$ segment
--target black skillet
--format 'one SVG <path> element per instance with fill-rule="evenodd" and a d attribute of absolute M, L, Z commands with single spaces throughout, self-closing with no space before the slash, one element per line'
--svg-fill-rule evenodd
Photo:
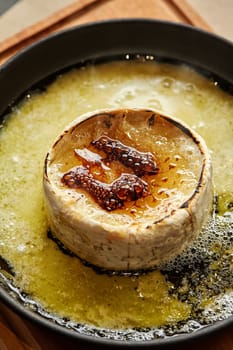
<path fill-rule="evenodd" d="M 232 93 L 233 79 L 233 45 L 229 42 L 216 36 L 188 26 L 167 22 L 141 19 L 131 20 L 126 19 L 102 22 L 80 26 L 51 36 L 27 48 L 12 58 L 0 68 L 0 88 L 1 92 L 0 105 L 0 114 L 3 119 L 6 112 L 25 92 L 45 79 L 54 75 L 58 72 L 74 65 L 80 65 L 86 62 L 95 62 L 117 58 L 123 58 L 127 55 L 133 57 L 139 54 L 144 55 L 152 55 L 158 60 L 172 62 L 184 62 L 194 67 L 203 74 L 218 81 L 221 87 Z M 35 322 L 40 327 L 45 327 L 49 330 L 68 338 L 73 338 L 74 342 L 85 344 L 90 348 L 116 347 L 123 348 L 164 348 L 178 346 L 187 341 L 194 341 L 204 336 L 210 336 L 225 327 L 233 327 L 233 316 L 209 326 L 191 334 L 185 334 L 165 339 L 155 339 L 148 341 L 124 341 L 108 339 L 103 333 L 99 334 L 95 333 L 85 334 L 64 327 L 61 322 L 57 323 L 29 309 L 19 297 L 13 297 L 9 289 L 5 287 L 4 283 L 0 283 L 0 298 L 15 311 Z"/>

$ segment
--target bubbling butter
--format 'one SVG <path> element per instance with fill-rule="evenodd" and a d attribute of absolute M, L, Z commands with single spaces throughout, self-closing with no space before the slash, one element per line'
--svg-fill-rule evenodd
<path fill-rule="evenodd" d="M 19 104 L 14 107 L 11 114 L 7 116 L 0 134 L 0 181 L 1 185 L 0 192 L 0 256 L 8 262 L 14 272 L 14 277 L 2 268 L 0 272 L 8 278 L 8 282 L 18 287 L 20 291 L 26 293 L 39 305 L 58 321 L 64 318 L 74 325 L 79 323 L 97 327 L 109 327 L 113 329 L 128 329 L 134 327 L 162 327 L 163 332 L 147 333 L 147 337 L 173 335 L 182 331 L 187 332 L 217 320 L 227 318 L 233 309 L 232 294 L 232 243 L 233 221 L 232 212 L 233 164 L 232 151 L 233 129 L 232 119 L 233 107 L 232 97 L 218 88 L 215 83 L 203 77 L 187 67 L 147 62 L 128 61 L 110 63 L 76 69 L 58 77 L 44 92 L 36 92 L 29 95 Z M 205 140 L 212 156 L 213 166 L 214 187 L 218 212 L 214 215 L 198 240 L 187 252 L 159 271 L 154 271 L 144 275 L 119 276 L 99 274 L 89 267 L 82 264 L 78 259 L 63 253 L 47 235 L 48 226 L 44 209 L 42 184 L 43 164 L 46 153 L 53 141 L 72 120 L 88 111 L 103 108 L 128 108 L 126 107 L 155 108 L 178 117 L 199 133 Z M 132 130 L 130 137 L 136 137 L 136 130 Z"/>

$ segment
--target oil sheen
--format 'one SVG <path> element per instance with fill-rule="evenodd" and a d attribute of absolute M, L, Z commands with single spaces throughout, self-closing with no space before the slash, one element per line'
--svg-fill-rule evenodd
<path fill-rule="evenodd" d="M 26 96 L 5 119 L 0 132 L 0 255 L 9 265 L 14 273 L 6 272 L 3 265 L 1 269 L 2 278 L 22 291 L 51 315 L 58 319 L 64 318 L 70 322 L 105 328 L 120 329 L 141 328 L 162 329 L 167 334 L 171 335 L 181 331 L 187 332 L 212 322 L 229 317 L 233 310 L 233 249 L 232 244 L 233 222 L 233 159 L 232 155 L 233 143 L 233 97 L 219 88 L 217 83 L 202 76 L 186 66 L 131 60 L 86 66 L 60 75 L 43 91 L 34 91 Z M 211 153 L 213 164 L 215 203 L 213 216 L 199 238 L 189 250 L 161 269 L 140 274 L 128 275 L 119 275 L 100 273 L 85 265 L 77 258 L 64 253 L 53 240 L 48 237 L 48 228 L 44 206 L 42 183 L 43 167 L 46 154 L 55 139 L 69 123 L 83 113 L 98 109 L 123 107 L 154 108 L 170 114 L 184 121 L 204 138 Z M 139 138 L 143 141 L 143 135 L 133 135 Z M 128 132 L 137 132 L 131 127 Z"/>

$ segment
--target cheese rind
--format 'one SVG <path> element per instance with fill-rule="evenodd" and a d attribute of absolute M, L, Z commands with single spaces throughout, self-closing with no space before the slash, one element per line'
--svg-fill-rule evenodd
<path fill-rule="evenodd" d="M 210 155 L 203 139 L 189 128 L 178 120 L 153 110 L 131 109 L 113 110 L 97 111 L 83 115 L 73 122 L 54 143 L 45 160 L 44 183 L 45 200 L 50 228 L 53 234 L 70 250 L 82 259 L 92 264 L 108 270 L 130 270 L 149 269 L 168 261 L 183 251 L 198 235 L 210 212 L 212 204 L 212 176 Z M 76 164 L 77 160 L 73 154 L 74 148 L 88 147 L 90 143 L 102 133 L 119 138 L 130 145 L 139 147 L 141 151 L 147 151 L 152 153 L 158 161 L 159 173 L 153 176 L 144 176 L 143 180 L 148 181 L 151 194 L 148 198 L 142 198 L 134 203 L 126 203 L 125 208 L 114 211 L 110 213 L 102 208 L 82 189 L 71 189 L 64 186 L 61 182 L 62 175 Z M 107 172 L 107 180 L 119 172 L 119 166 Z"/>

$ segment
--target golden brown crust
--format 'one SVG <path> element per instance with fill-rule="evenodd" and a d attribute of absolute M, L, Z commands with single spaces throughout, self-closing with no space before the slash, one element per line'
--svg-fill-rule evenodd
<path fill-rule="evenodd" d="M 202 138 L 182 123 L 166 115 L 165 120 L 180 127 L 187 137 L 191 138 L 200 151 L 200 175 L 191 195 L 175 209 L 154 220 L 152 214 L 149 220 L 129 220 L 124 214 L 118 213 L 108 219 L 105 215 L 113 215 L 107 213 L 103 214 L 100 207 L 99 209 L 89 201 L 86 209 L 85 195 L 80 192 L 70 194 L 68 190 L 58 184 L 53 162 L 57 151 L 57 145 L 61 142 L 65 142 L 62 136 L 55 142 L 45 161 L 44 186 L 47 210 L 50 226 L 53 233 L 64 245 L 81 258 L 93 264 L 109 270 L 127 270 L 148 269 L 167 261 L 181 252 L 197 236 L 206 220 L 211 209 L 212 201 L 211 162 L 209 152 Z M 63 136 L 73 132 L 76 126 L 95 115 L 106 113 L 112 114 L 117 113 L 124 115 L 128 111 L 111 111 L 100 111 L 82 116 L 76 121 L 64 132 Z M 139 113 L 146 113 L 152 116 L 160 114 L 156 111 L 134 110 Z"/>

